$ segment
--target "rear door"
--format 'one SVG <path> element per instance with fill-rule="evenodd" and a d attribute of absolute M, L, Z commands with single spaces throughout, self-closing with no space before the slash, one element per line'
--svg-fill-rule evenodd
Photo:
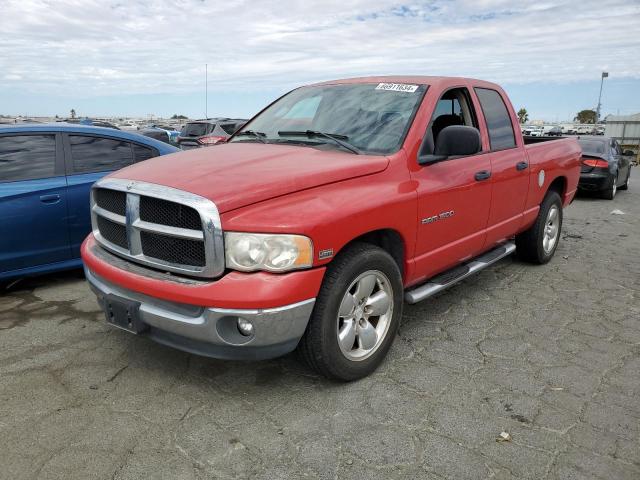
<path fill-rule="evenodd" d="M 516 233 L 523 221 L 523 215 L 529 187 L 529 167 L 521 136 L 516 136 L 513 126 L 515 115 L 511 114 L 502 93 L 492 89 L 475 87 L 474 90 L 481 107 L 483 128 L 486 128 L 489 137 L 492 178 L 492 195 L 486 242 L 487 248 L 504 241 Z"/>
<path fill-rule="evenodd" d="M 67 227 L 67 187 L 64 172 L 64 164 L 61 135 L 57 133 L 39 133 L 0 134 L 0 274 L 12 271 L 63 261 L 70 259 L 69 241 Z"/>
<path fill-rule="evenodd" d="M 80 246 L 91 230 L 90 203 L 90 189 L 95 182 L 108 173 L 132 164 L 137 153 L 140 159 L 150 158 L 149 155 L 156 156 L 155 150 L 140 146 L 134 147 L 132 143 L 125 140 L 105 136 L 69 133 L 64 138 L 68 192 L 68 229 L 72 256 L 77 258 L 80 254 Z"/>

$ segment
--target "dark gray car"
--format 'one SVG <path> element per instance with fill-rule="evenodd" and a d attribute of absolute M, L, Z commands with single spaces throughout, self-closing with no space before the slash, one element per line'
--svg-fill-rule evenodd
<path fill-rule="evenodd" d="M 213 145 L 226 141 L 231 135 L 246 123 L 247 119 L 215 118 L 210 119 L 200 120 L 189 122 L 183 127 L 177 140 L 178 146 L 184 150 Z"/>
<path fill-rule="evenodd" d="M 607 137 L 579 137 L 578 141 L 582 149 L 582 162 L 580 179 L 578 187 L 582 190 L 599 192 L 603 198 L 611 200 L 615 197 L 618 188 L 625 191 L 628 187 L 633 152 L 623 152 L 617 140 Z"/>

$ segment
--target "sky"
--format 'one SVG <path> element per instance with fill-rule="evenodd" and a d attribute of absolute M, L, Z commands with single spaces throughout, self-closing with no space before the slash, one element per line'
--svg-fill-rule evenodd
<path fill-rule="evenodd" d="M 201 0 L 0 0 L 0 114 L 66 116 L 73 107 L 80 116 L 169 116 L 175 113 L 196 117 L 205 117 L 205 63 L 208 71 L 208 100 L 206 110 L 209 116 L 250 117 L 275 98 L 297 86 L 335 78 L 395 74 L 448 75 L 479 78 L 503 85 L 516 109 L 526 107 L 530 118 L 551 121 L 571 120 L 578 110 L 596 107 L 602 70 L 610 73 L 603 87 L 602 115 L 640 113 L 640 0 L 595 0 L 566 1 L 444 0 L 421 1 L 353 0 L 208 1 Z"/>

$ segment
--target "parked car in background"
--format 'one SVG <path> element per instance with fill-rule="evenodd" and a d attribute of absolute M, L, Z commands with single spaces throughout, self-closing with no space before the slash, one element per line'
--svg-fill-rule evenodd
<path fill-rule="evenodd" d="M 545 125 L 543 128 L 543 136 L 562 136 L 562 130 L 559 126 L 551 125 Z"/>
<path fill-rule="evenodd" d="M 178 138 L 178 145 L 184 150 L 203 147 L 222 143 L 246 123 L 247 119 L 214 118 L 210 119 L 200 120 L 189 122 L 183 127 Z"/>
<path fill-rule="evenodd" d="M 543 127 L 539 126 L 527 126 L 523 131 L 523 135 L 527 136 L 538 137 L 542 137 L 543 135 Z"/>
<path fill-rule="evenodd" d="M 578 125 L 575 130 L 575 134 L 580 135 L 589 135 L 593 134 L 594 129 L 593 125 Z"/>
<path fill-rule="evenodd" d="M 140 134 L 159 140 L 172 145 L 177 145 L 177 142 L 180 132 L 174 129 L 173 127 L 166 125 L 151 124 L 144 127 L 139 130 Z"/>
<path fill-rule="evenodd" d="M 58 121 L 64 123 L 76 124 L 83 125 L 101 127 L 113 129 L 120 130 L 120 128 L 114 124 L 103 120 L 98 120 L 92 119 L 85 117 L 87 118 L 70 118 Z"/>
<path fill-rule="evenodd" d="M 596 138 L 579 138 L 578 141 L 582 149 L 580 181 L 578 187 L 582 190 L 598 192 L 604 198 L 611 200 L 615 197 L 618 189 L 626 190 L 628 186 L 632 162 L 632 156 L 624 155 L 617 140 L 608 137 Z"/>
<path fill-rule="evenodd" d="M 86 277 L 112 325 L 186 351 L 226 359 L 263 359 L 283 355 L 298 347 L 303 358 L 322 375 L 341 380 L 355 380 L 372 372 L 380 364 L 397 335 L 404 302 L 416 304 L 516 251 L 523 260 L 540 264 L 550 261 L 561 239 L 563 210 L 574 198 L 580 170 L 580 148 L 574 138 L 524 137 L 518 134 L 518 118 L 504 91 L 496 84 L 473 79 L 405 76 L 338 80 L 294 89 L 267 107 L 221 146 L 164 157 L 123 169 L 101 180 L 93 187 L 94 229 L 82 246 Z M 140 212 L 123 208 L 132 201 L 140 203 Z"/>
<path fill-rule="evenodd" d="M 122 122 L 117 125 L 119 129 L 123 130 L 134 131 L 138 130 L 139 126 L 135 122 L 131 121 L 126 121 Z"/>
<path fill-rule="evenodd" d="M 176 148 L 141 135 L 106 128 L 60 123 L 49 124 L 0 126 L 0 281 L 25 276 L 81 266 L 79 251 L 81 242 L 91 230 L 89 195 L 91 185 L 107 173 L 150 158 L 178 151 Z"/>

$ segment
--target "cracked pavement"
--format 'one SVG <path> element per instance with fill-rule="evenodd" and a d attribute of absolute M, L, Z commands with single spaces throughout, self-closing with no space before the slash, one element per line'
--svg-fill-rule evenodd
<path fill-rule="evenodd" d="M 108 327 L 80 271 L 24 280 L 0 296 L 0 478 L 131 479 L 279 478 L 564 479 L 639 479 L 640 471 L 640 179 L 635 171 L 629 191 L 620 191 L 613 202 L 581 195 L 565 212 L 563 235 L 554 259 L 546 266 L 531 266 L 509 258 L 420 305 L 406 306 L 400 332 L 386 361 L 373 376 L 351 384 L 335 384 L 312 373 L 293 355 L 271 361 L 254 363 L 219 361 L 183 353 Z M 511 442 L 495 441 L 502 431 L 510 433 Z M 616 208 L 625 215 L 610 214 Z"/>

